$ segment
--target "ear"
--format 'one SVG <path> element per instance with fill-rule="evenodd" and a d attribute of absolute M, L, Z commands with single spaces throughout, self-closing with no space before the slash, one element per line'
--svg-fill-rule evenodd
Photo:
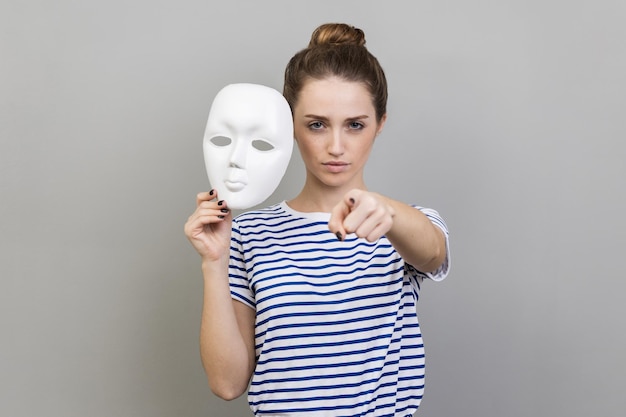
<path fill-rule="evenodd" d="M 387 114 L 385 113 L 381 118 L 379 123 L 378 124 L 376 135 L 380 134 L 382 131 L 384 126 L 387 119 Z"/>

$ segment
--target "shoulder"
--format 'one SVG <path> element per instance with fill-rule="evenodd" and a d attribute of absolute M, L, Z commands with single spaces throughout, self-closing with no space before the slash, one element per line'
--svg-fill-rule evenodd
<path fill-rule="evenodd" d="M 292 221 L 293 216 L 285 208 L 284 203 L 279 203 L 265 208 L 257 209 L 245 212 L 238 215 L 233 219 L 233 231 L 240 233 L 258 233 L 262 231 L 267 231 L 279 229 L 286 223 Z"/>
<path fill-rule="evenodd" d="M 259 209 L 252 210 L 238 214 L 233 220 L 235 224 L 244 225 L 256 222 L 260 219 L 270 218 L 286 214 L 282 206 L 282 202 L 274 205 Z"/>

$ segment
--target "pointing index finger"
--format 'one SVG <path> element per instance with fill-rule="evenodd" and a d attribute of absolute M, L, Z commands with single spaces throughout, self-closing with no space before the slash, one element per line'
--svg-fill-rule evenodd
<path fill-rule="evenodd" d="M 345 219 L 350 212 L 350 207 L 346 200 L 342 200 L 332 209 L 330 219 L 328 224 L 329 230 L 335 234 L 340 241 L 343 241 L 347 233 L 347 232 L 343 226 L 343 223 Z"/>

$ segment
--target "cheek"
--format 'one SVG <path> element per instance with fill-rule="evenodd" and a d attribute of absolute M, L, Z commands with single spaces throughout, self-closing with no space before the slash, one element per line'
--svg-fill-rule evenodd
<path fill-rule="evenodd" d="M 312 142 L 305 132 L 298 132 L 296 129 L 295 133 L 294 138 L 295 136 L 295 141 L 301 153 L 305 153 L 311 148 L 311 144 Z"/>
<path fill-rule="evenodd" d="M 357 151 L 361 158 L 362 159 L 366 160 L 369 156 L 373 147 L 374 140 L 371 140 L 360 145 Z"/>
<path fill-rule="evenodd" d="M 301 141 L 297 144 L 302 158 L 305 162 L 317 159 L 317 155 L 318 155 L 322 152 L 319 148 L 315 146 L 313 142 L 309 141 Z"/>
<path fill-rule="evenodd" d="M 306 130 L 300 127 L 294 127 L 294 140 L 298 143 L 300 143 L 306 136 Z"/>

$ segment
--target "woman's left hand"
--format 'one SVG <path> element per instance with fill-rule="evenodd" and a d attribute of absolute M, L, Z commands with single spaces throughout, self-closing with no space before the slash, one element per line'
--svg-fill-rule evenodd
<path fill-rule="evenodd" d="M 394 209 L 386 201 L 384 197 L 376 193 L 371 192 L 358 189 L 353 189 L 344 195 L 343 199 L 332 209 L 329 224 L 329 229 L 337 236 L 339 240 L 344 240 L 347 234 L 354 233 L 359 237 L 367 240 L 373 242 L 377 240 L 387 233 L 391 229 L 395 214 Z"/>

